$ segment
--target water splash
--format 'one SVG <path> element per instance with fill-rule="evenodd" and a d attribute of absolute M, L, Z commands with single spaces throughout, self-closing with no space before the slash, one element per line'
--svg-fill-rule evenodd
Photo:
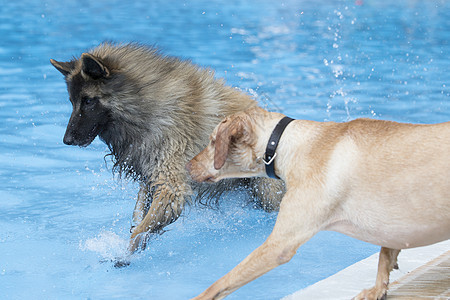
<path fill-rule="evenodd" d="M 105 231 L 100 233 L 97 237 L 88 239 L 84 242 L 80 241 L 80 249 L 83 251 L 90 251 L 98 253 L 103 259 L 108 260 L 113 260 L 119 257 L 124 257 L 127 252 L 128 241 L 122 238 L 116 234 L 108 231 Z"/>

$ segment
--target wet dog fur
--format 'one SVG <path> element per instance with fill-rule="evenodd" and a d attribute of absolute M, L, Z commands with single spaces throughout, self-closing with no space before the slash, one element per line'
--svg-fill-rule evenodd
<path fill-rule="evenodd" d="M 73 109 L 63 141 L 68 145 L 87 146 L 98 136 L 109 147 L 114 163 L 113 170 L 122 175 L 139 181 L 141 185 L 133 215 L 133 224 L 129 249 L 131 253 L 145 247 L 149 233 L 157 233 L 180 216 L 186 203 L 192 200 L 207 202 L 211 199 L 217 199 L 223 192 L 242 186 L 246 188 L 257 203 L 267 210 L 278 209 L 279 202 L 282 197 L 283 185 L 273 180 L 233 180 L 212 185 L 200 184 L 191 181 L 185 169 L 185 164 L 208 143 L 208 135 L 222 118 L 233 113 L 257 106 L 256 102 L 247 94 L 224 84 L 223 80 L 215 78 L 213 71 L 195 65 L 188 61 L 162 55 L 154 48 L 138 44 L 122 44 L 104 43 L 78 57 L 66 62 L 51 60 L 52 65 L 64 75 Z"/>

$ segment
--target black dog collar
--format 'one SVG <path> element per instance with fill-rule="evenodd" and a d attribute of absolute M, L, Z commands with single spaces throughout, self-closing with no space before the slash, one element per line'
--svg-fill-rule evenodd
<path fill-rule="evenodd" d="M 274 160 L 276 156 L 276 149 L 280 140 L 282 134 L 287 126 L 291 122 L 295 120 L 289 117 L 285 117 L 279 121 L 272 133 L 269 139 L 266 149 L 263 161 L 266 166 L 266 171 L 267 175 L 271 178 L 280 179 L 275 173 L 274 166 Z"/>

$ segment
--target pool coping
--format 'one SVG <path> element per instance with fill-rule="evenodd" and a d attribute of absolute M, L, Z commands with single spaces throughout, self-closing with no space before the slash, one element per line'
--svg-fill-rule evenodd
<path fill-rule="evenodd" d="M 317 300 L 342 299 L 346 300 L 351 299 L 359 293 L 363 289 L 372 287 L 374 285 L 377 271 L 378 261 L 378 252 L 368 258 L 364 259 L 329 277 L 283 298 L 281 300 L 300 300 L 313 299 Z M 398 258 L 399 270 L 391 271 L 390 282 L 397 284 L 399 279 L 418 268 L 424 266 L 438 257 L 450 250 L 450 239 L 439 243 L 428 246 L 410 249 L 402 250 Z"/>

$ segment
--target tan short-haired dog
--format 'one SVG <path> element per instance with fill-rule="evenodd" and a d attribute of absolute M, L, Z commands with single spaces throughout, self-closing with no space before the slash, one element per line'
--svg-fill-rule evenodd
<path fill-rule="evenodd" d="M 371 289 L 362 291 L 355 299 L 380 299 L 386 294 L 390 271 L 395 268 L 400 249 L 423 246 L 450 239 L 450 122 L 431 125 L 417 125 L 367 119 L 359 119 L 345 123 L 323 122 L 296 120 L 285 126 L 284 134 L 278 127 L 279 143 L 273 158 L 269 159 L 265 153 L 269 140 L 274 136 L 273 132 L 283 115 L 256 108 L 227 117 L 219 124 L 211 135 L 209 145 L 188 164 L 187 168 L 194 180 L 212 182 L 231 177 L 266 176 L 266 163 L 273 165 L 275 174 L 285 181 L 287 187 L 274 228 L 267 240 L 244 260 L 195 299 L 221 299 L 242 286 L 281 264 L 288 262 L 300 246 L 321 230 L 337 231 L 358 239 L 382 246 L 380 254 L 376 285 Z"/>

